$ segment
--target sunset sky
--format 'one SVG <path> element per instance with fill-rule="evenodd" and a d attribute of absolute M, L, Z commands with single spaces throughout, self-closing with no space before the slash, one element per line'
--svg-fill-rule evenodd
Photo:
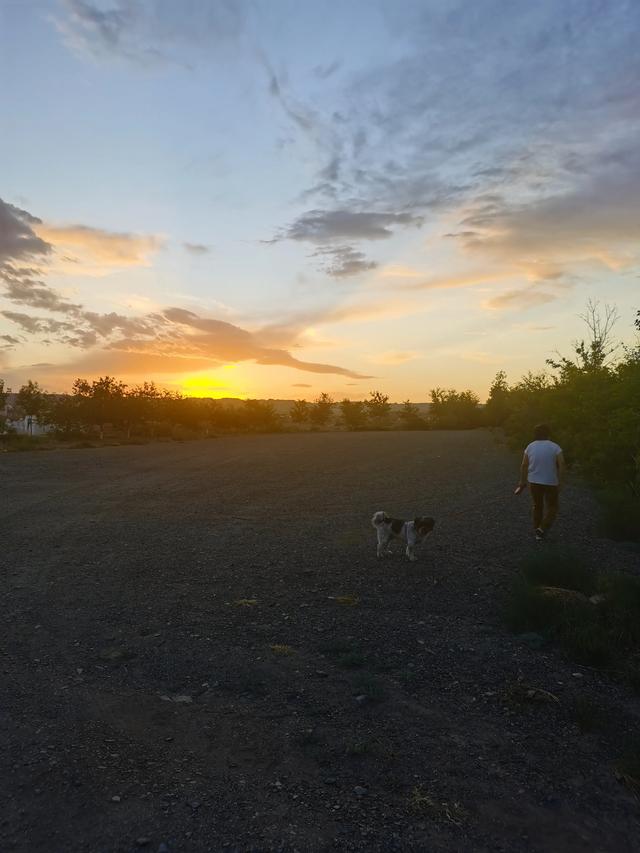
<path fill-rule="evenodd" d="M 433 386 L 472 388 L 483 397 L 499 368 L 513 381 L 580 337 L 587 299 L 618 305 L 618 336 L 631 343 L 640 293 L 640 1 L 626 0 L 326 0 L 0 0 L 0 377 L 15 388 L 31 377 L 50 391 L 69 390 L 74 378 L 113 374 L 131 385 L 146 379 L 194 395 L 313 399 L 321 391 L 358 400 L 377 388 L 396 400 L 426 400 Z"/>

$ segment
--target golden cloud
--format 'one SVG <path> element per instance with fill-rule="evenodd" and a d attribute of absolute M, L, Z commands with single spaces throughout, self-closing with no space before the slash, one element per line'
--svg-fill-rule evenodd
<path fill-rule="evenodd" d="M 107 274 L 116 268 L 137 267 L 148 267 L 151 263 L 150 256 L 162 248 L 164 241 L 160 236 L 112 232 L 83 225 L 57 226 L 44 223 L 34 225 L 33 229 L 38 237 L 54 247 L 56 254 L 52 266 L 53 270 L 63 271 L 68 274 L 97 275 Z"/>

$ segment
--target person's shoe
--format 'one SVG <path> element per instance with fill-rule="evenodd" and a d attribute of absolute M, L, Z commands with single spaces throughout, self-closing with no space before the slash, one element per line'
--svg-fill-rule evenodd
<path fill-rule="evenodd" d="M 535 537 L 536 541 L 542 541 L 544 538 L 544 530 L 541 528 L 536 528 L 535 531 Z"/>

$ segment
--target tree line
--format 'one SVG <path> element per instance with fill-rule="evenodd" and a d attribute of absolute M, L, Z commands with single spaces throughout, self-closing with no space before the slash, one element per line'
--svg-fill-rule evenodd
<path fill-rule="evenodd" d="M 388 396 L 375 389 L 364 402 L 345 398 L 339 401 L 322 392 L 314 401 L 295 400 L 287 414 L 281 414 L 269 400 L 246 400 L 231 404 L 211 399 L 189 398 L 147 382 L 130 387 L 110 375 L 92 381 L 77 379 L 70 394 L 47 394 L 36 381 L 28 381 L 16 394 L 8 412 L 6 406 L 8 391 L 0 378 L 0 433 L 9 433 L 12 419 L 25 417 L 50 428 L 59 438 L 96 435 L 103 439 L 106 429 L 128 438 L 188 437 L 230 431 L 262 431 L 332 429 L 356 430 L 377 429 L 466 429 L 480 427 L 501 427 L 513 445 L 521 448 L 529 442 L 533 424 L 548 421 L 568 460 L 607 496 L 613 520 L 618 519 L 623 529 L 640 528 L 640 343 L 630 349 L 615 342 L 613 331 L 618 318 L 616 309 L 608 306 L 601 312 L 597 303 L 589 303 L 583 318 L 588 332 L 584 339 L 574 342 L 572 354 L 548 358 L 545 371 L 527 374 L 512 384 L 503 371 L 497 373 L 484 406 L 473 391 L 435 388 L 429 392 L 429 412 L 423 412 L 408 399 L 398 409 L 391 406 Z M 640 311 L 634 323 L 640 333 Z"/>
<path fill-rule="evenodd" d="M 10 392 L 0 378 L 0 411 L 4 410 L 0 430 L 6 434 L 12 431 L 12 422 L 26 419 L 28 423 L 50 428 L 60 438 L 94 435 L 102 439 L 108 426 L 110 434 L 155 438 L 181 431 L 205 436 L 215 431 L 275 431 L 289 429 L 341 429 L 353 431 L 372 429 L 465 429 L 486 425 L 478 396 L 470 390 L 460 392 L 438 388 L 431 390 L 429 412 L 423 412 L 409 400 L 394 409 L 387 394 L 374 390 L 365 401 L 345 399 L 336 402 L 326 391 L 310 402 L 305 399 L 294 400 L 287 414 L 277 411 L 272 401 L 250 399 L 232 403 L 209 399 L 185 397 L 179 393 L 158 388 L 152 381 L 130 387 L 110 375 L 94 380 L 76 379 L 71 394 L 49 394 L 36 382 L 30 380 L 16 392 L 9 407 L 5 407 Z"/>

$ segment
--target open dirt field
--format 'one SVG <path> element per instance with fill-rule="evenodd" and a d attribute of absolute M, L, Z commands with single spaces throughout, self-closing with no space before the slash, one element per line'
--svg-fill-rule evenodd
<path fill-rule="evenodd" d="M 638 723 L 637 700 L 602 674 L 574 665 L 551 647 L 535 650 L 501 626 L 500 603 L 518 561 L 531 548 L 527 496 L 512 497 L 519 461 L 484 431 L 456 433 L 341 433 L 226 437 L 217 440 L 41 453 L 5 454 L 1 457 L 2 669 L 0 720 L 2 747 L 0 850 L 24 853 L 90 851 L 388 851 L 632 851 L 640 848 L 639 800 L 615 777 L 615 762 Z M 586 490 L 571 483 L 564 494 L 556 536 L 585 548 L 597 566 L 630 567 L 638 555 L 596 537 L 593 505 Z M 378 562 L 370 516 L 378 508 L 398 516 L 434 515 L 437 528 L 412 565 L 400 553 Z M 586 697 L 600 707 L 608 725 L 594 733 L 581 733 L 573 709 Z M 520 701 L 519 681 L 552 694 L 548 701 Z"/>

